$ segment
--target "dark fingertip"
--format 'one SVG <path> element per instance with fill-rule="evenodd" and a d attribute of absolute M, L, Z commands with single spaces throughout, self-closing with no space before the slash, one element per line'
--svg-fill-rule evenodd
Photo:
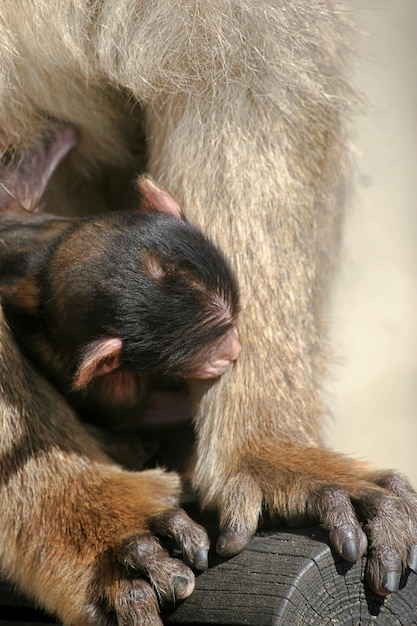
<path fill-rule="evenodd" d="M 175 599 L 180 599 L 184 597 L 187 593 L 190 583 L 189 579 L 183 576 L 176 576 L 173 580 L 172 585 L 174 593 Z"/>
<path fill-rule="evenodd" d="M 216 550 L 218 554 L 222 555 L 225 550 L 226 550 L 228 541 L 226 536 L 224 535 L 220 535 L 217 541 L 216 546 Z"/>
<path fill-rule="evenodd" d="M 216 550 L 218 555 L 222 557 L 227 558 L 235 555 L 242 551 L 248 544 L 254 533 L 248 531 L 246 532 L 238 532 L 231 530 L 225 530 L 219 537 L 216 544 Z"/>
<path fill-rule="evenodd" d="M 208 567 L 208 549 L 204 548 L 202 548 L 196 552 L 194 556 L 194 562 L 195 568 L 201 571 L 205 571 Z"/>
<path fill-rule="evenodd" d="M 227 558 L 230 556 L 228 548 L 228 542 L 226 538 L 224 537 L 219 537 L 219 538 L 216 544 L 216 551 L 219 556 L 223 558 Z"/>
<path fill-rule="evenodd" d="M 417 572 L 417 545 L 413 545 L 410 550 L 407 563 L 410 569 Z"/>
<path fill-rule="evenodd" d="M 345 560 L 349 562 L 353 563 L 357 561 L 359 557 L 359 548 L 356 540 L 352 538 L 346 541 L 345 541 L 342 547 L 342 555 Z"/>
<path fill-rule="evenodd" d="M 239 545 L 239 538 L 233 532 L 227 532 L 219 536 L 216 545 L 216 550 L 218 555 L 222 557 L 227 558 L 236 554 L 242 549 L 237 545 L 236 547 L 236 541 Z"/>
<path fill-rule="evenodd" d="M 399 590 L 400 580 L 400 574 L 396 571 L 388 571 L 384 576 L 382 581 L 382 585 L 385 590 L 390 593 L 394 593 Z"/>

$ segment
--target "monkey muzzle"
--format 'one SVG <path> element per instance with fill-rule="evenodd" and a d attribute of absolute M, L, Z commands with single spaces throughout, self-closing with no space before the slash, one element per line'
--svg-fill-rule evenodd
<path fill-rule="evenodd" d="M 236 328 L 232 328 L 229 332 L 214 348 L 212 352 L 208 355 L 208 359 L 203 363 L 195 373 L 193 373 L 193 378 L 202 379 L 208 379 L 215 378 L 223 374 L 238 357 L 241 350 L 241 346 Z"/>

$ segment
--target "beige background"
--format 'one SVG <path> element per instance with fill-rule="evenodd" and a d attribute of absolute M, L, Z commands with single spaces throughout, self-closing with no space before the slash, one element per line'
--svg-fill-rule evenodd
<path fill-rule="evenodd" d="M 329 383 L 329 402 L 333 415 L 327 427 L 327 440 L 335 448 L 375 462 L 378 466 L 398 468 L 407 473 L 417 488 L 417 147 L 417 0 L 369 0 L 358 4 L 357 16 L 361 33 L 358 43 L 358 60 L 354 80 L 368 100 L 365 111 L 355 126 L 353 141 L 357 152 L 356 197 L 346 223 L 343 261 L 337 280 L 331 313 L 333 328 L 333 343 L 338 364 L 332 370 L 332 379 Z"/>

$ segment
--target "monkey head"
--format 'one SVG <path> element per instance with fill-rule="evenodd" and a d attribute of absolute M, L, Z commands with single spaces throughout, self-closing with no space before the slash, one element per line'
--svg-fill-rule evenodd
<path fill-rule="evenodd" d="M 121 396 L 125 402 L 135 391 L 132 376 L 151 374 L 183 379 L 216 377 L 222 374 L 238 356 L 240 348 L 235 322 L 239 311 L 239 295 L 236 279 L 223 253 L 197 229 L 182 218 L 179 206 L 174 199 L 147 178 L 142 178 L 139 183 L 144 211 L 116 213 L 80 220 L 61 237 L 51 253 L 46 272 L 40 281 L 44 311 L 56 345 L 60 345 L 63 352 L 72 355 L 70 368 L 73 390 L 82 391 L 95 379 L 102 376 L 101 387 L 107 382 L 114 396 Z"/>

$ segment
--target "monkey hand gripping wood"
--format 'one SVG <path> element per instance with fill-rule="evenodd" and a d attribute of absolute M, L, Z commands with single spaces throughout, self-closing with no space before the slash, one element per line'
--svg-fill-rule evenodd
<path fill-rule="evenodd" d="M 3 1 L 1 64 L 3 80 L 0 105 L 1 142 L 5 152 L 18 142 L 29 144 L 50 122 L 50 116 L 69 121 L 80 129 L 80 146 L 60 173 L 47 205 L 75 215 L 104 195 L 122 202 L 125 195 L 117 181 L 121 171 L 131 172 L 141 147 L 145 146 L 143 168 L 181 200 L 186 216 L 225 250 L 237 273 L 243 302 L 238 334 L 243 348 L 237 363 L 216 382 L 193 384 L 197 446 L 192 480 L 203 504 L 218 510 L 221 529 L 217 547 L 220 554 L 230 555 L 245 547 L 265 511 L 291 522 L 305 517 L 318 521 L 327 529 L 336 552 L 353 562 L 368 549 L 367 581 L 381 595 L 398 589 L 401 568 L 416 567 L 417 498 L 406 479 L 394 472 L 378 472 L 366 464 L 326 450 L 321 437 L 323 406 L 320 389 L 325 363 L 324 310 L 329 273 L 338 243 L 349 169 L 345 124 L 352 95 L 344 74 L 346 43 L 351 36 L 342 3 L 325 0 L 184 3 L 127 1 L 69 2 L 28 4 Z M 2 522 L 2 535 L 10 550 L 9 560 L 2 556 L 3 569 L 49 609 L 60 603 L 52 603 L 61 554 L 51 555 L 50 574 L 46 570 L 39 586 L 34 560 L 25 559 L 27 546 L 16 542 L 23 524 L 16 514 L 12 521 Z M 85 570 L 81 559 L 67 568 L 72 584 L 71 591 L 61 587 L 62 604 L 71 604 L 70 596 L 86 598 L 79 575 Z M 59 463 L 54 465 L 56 486 L 52 494 L 62 494 L 66 473 Z M 22 459 L 10 435 L 1 458 Z M 126 594 L 130 623 L 139 624 L 134 596 Z M 28 497 L 21 481 L 14 492 L 14 508 Z M 91 572 L 91 581 L 101 580 L 100 571 L 112 576 L 118 567 L 105 567 Z M 30 506 L 38 512 L 44 509 L 42 498 L 34 494 Z M 129 623 L 113 603 L 114 622 Z M 79 535 L 78 554 L 83 554 L 89 541 Z M 46 544 L 47 530 L 37 538 L 39 551 Z M 55 429 L 46 427 L 53 448 Z M 70 622 L 63 609 L 55 607 L 62 619 Z M 81 174 L 90 167 L 90 183 Z M 76 507 L 71 513 L 74 525 L 78 515 Z M 31 427 L 25 439 L 35 436 Z M 103 526 L 97 521 L 97 537 Z"/>

